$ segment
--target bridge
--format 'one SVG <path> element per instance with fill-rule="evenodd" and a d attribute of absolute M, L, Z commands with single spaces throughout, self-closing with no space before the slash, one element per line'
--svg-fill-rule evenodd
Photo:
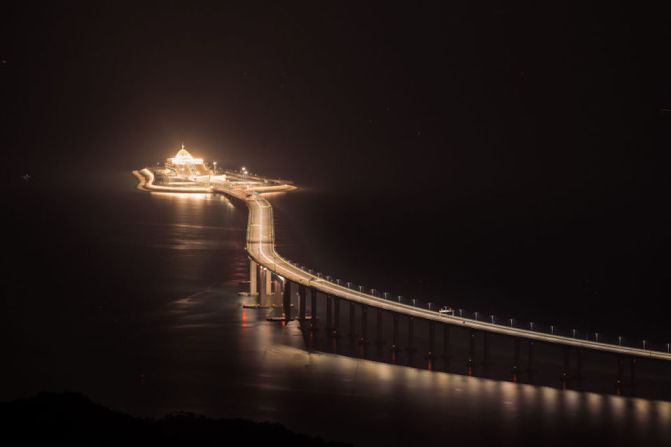
<path fill-rule="evenodd" d="M 367 291 L 361 287 L 354 289 L 350 285 L 307 269 L 283 257 L 276 251 L 273 210 L 270 202 L 263 195 L 267 193 L 285 192 L 297 189 L 293 185 L 277 181 L 269 182 L 249 181 L 244 175 L 236 179 L 234 173 L 195 180 L 196 186 L 184 188 L 154 185 L 152 172 L 145 169 L 133 172 L 140 181 L 139 188 L 152 191 L 207 192 L 224 194 L 244 202 L 248 209 L 246 250 L 250 260 L 250 295 L 257 295 L 259 291 L 257 277 L 260 266 L 265 279 L 264 287 L 270 288 L 270 275 L 275 275 L 281 285 L 283 296 L 283 314 L 280 320 L 289 322 L 294 319 L 292 304 L 292 284 L 298 287 L 299 302 L 297 319 L 303 321 L 313 320 L 312 325 L 317 318 L 316 310 L 317 292 L 326 297 L 326 324 L 329 334 L 334 336 L 339 332 L 338 301 L 342 300 L 362 307 L 362 337 L 366 338 L 367 309 L 377 309 L 377 332 L 380 339 L 382 313 L 392 314 L 393 318 L 393 340 L 391 346 L 392 352 L 400 349 L 398 329 L 400 315 L 408 320 L 408 344 L 412 343 L 414 320 L 425 321 L 429 326 L 429 351 L 426 356 L 432 356 L 435 336 L 435 326 L 443 326 L 447 341 L 449 326 L 484 334 L 485 353 L 487 349 L 487 334 L 495 334 L 512 338 L 515 342 L 515 355 L 514 370 L 519 370 L 519 340 L 529 342 L 529 357 L 533 356 L 533 344 L 536 342 L 564 347 L 564 376 L 568 377 L 570 351 L 578 352 L 578 362 L 580 366 L 580 350 L 589 350 L 613 354 L 618 358 L 618 384 L 622 383 L 622 359 L 630 359 L 631 382 L 633 383 L 635 358 L 644 358 L 665 361 L 671 360 L 671 353 L 662 351 L 635 347 L 544 332 L 453 315 L 440 313 L 435 310 L 410 305 L 385 294 L 381 296 L 373 290 Z M 306 314 L 307 291 L 311 294 L 311 317 Z M 473 361 L 474 335 L 471 336 L 469 364 Z M 353 319 L 353 310 L 350 306 L 350 318 Z"/>
<path fill-rule="evenodd" d="M 333 296 L 372 307 L 416 318 L 428 320 L 443 324 L 448 324 L 525 339 L 586 349 L 592 349 L 619 354 L 667 360 L 671 360 L 670 353 L 610 344 L 539 332 L 450 315 L 397 302 L 361 291 L 351 289 L 310 272 L 290 262 L 277 253 L 275 249 L 273 212 L 270 203 L 259 194 L 251 194 L 244 198 L 249 210 L 247 237 L 247 252 L 253 261 L 285 279 L 327 295 Z"/>

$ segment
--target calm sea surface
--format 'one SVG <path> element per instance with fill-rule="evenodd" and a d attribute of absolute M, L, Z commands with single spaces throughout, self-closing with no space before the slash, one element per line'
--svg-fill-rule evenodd
<path fill-rule="evenodd" d="M 506 444 L 532 439 L 548 444 L 589 438 L 609 444 L 671 444 L 671 403 L 570 391 L 437 372 L 306 350 L 300 331 L 292 323 L 285 328 L 266 321 L 266 312 L 240 308 L 246 298 L 238 295 L 249 272 L 244 246 L 247 209 L 220 196 L 143 193 L 137 190 L 130 173 L 105 174 L 92 190 L 85 187 L 85 179 L 50 186 L 36 181 L 18 187 L 10 201 L 8 249 L 0 316 L 2 357 L 0 400 L 14 399 L 45 390 L 76 390 L 107 406 L 137 415 L 158 416 L 181 409 L 218 417 L 238 417 L 279 422 L 295 430 L 335 440 L 396 444 L 425 441 L 487 441 Z M 573 289 L 592 294 L 602 290 L 570 269 L 563 275 L 557 272 L 557 259 L 518 260 L 504 269 L 505 253 L 521 240 L 513 229 L 497 227 L 496 233 L 482 238 L 480 213 L 455 202 L 453 214 L 431 209 L 431 201 L 392 193 L 383 197 L 343 196 L 308 190 L 274 198 L 279 252 L 325 273 L 381 290 L 499 315 L 570 325 L 583 323 L 609 329 L 615 317 L 607 311 L 591 312 L 583 297 L 565 298 Z M 640 326 L 663 325 L 660 321 L 635 320 L 626 330 L 634 334 Z M 515 249 L 537 256 L 540 251 L 523 244 Z M 528 267 L 524 282 L 510 272 Z M 454 247 L 436 259 L 433 248 Z M 561 261 L 576 247 L 560 250 Z"/>

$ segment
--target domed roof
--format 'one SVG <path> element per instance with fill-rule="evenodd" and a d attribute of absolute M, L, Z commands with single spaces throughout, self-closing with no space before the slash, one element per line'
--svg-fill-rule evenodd
<path fill-rule="evenodd" d="M 175 157 L 177 159 L 189 159 L 193 158 L 191 154 L 186 150 L 183 148 L 179 150 Z"/>
<path fill-rule="evenodd" d="M 203 160 L 199 158 L 195 158 L 185 149 L 183 143 L 181 148 L 174 157 L 167 160 L 169 164 L 170 163 L 178 165 L 184 165 L 186 164 L 190 165 L 194 165 L 203 164 Z"/>

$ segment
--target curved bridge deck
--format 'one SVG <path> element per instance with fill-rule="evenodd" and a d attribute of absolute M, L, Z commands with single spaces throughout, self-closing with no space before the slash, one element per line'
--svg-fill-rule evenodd
<path fill-rule="evenodd" d="M 263 187 L 258 191 L 253 188 L 240 188 L 232 187 L 215 179 L 208 191 L 226 194 L 246 202 L 249 211 L 248 220 L 246 250 L 253 260 L 286 280 L 314 289 L 325 294 L 406 316 L 477 330 L 524 339 L 582 349 L 587 349 L 623 355 L 664 360 L 671 360 L 671 353 L 611 344 L 534 331 L 450 315 L 444 315 L 437 312 L 385 299 L 365 292 L 352 289 L 314 274 L 290 262 L 277 253 L 275 246 L 273 211 L 271 204 L 259 194 L 265 192 L 288 191 L 296 188 L 289 185 L 280 185 L 276 187 Z M 146 189 L 151 189 L 151 180 L 142 185 Z M 144 169 L 141 173 L 149 178 Z"/>
<path fill-rule="evenodd" d="M 368 293 L 357 291 L 315 275 L 291 263 L 275 251 L 273 208 L 268 201 L 259 195 L 249 195 L 245 200 L 249 209 L 247 236 L 247 250 L 250 257 L 262 266 L 295 283 L 316 289 L 320 292 L 377 308 L 417 318 L 515 337 L 585 349 L 590 349 L 626 355 L 667 360 L 671 360 L 671 354 L 662 352 L 616 345 L 555 335 L 448 315 L 444 315 L 437 312 L 391 301 Z"/>

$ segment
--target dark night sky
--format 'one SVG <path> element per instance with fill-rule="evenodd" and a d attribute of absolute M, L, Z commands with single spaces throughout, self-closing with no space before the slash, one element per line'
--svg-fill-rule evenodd
<path fill-rule="evenodd" d="M 53 148 L 67 148 L 67 153 L 87 164 L 94 160 L 122 169 L 165 158 L 166 151 L 182 141 L 235 166 L 244 162 L 260 172 L 291 176 L 312 184 L 343 169 L 353 169 L 353 186 L 364 172 L 383 183 L 413 172 L 447 180 L 453 190 L 530 189 L 554 190 L 627 188 L 657 166 L 652 145 L 668 89 L 662 89 L 668 70 L 657 11 L 634 11 L 615 4 L 605 8 L 554 6 L 350 6 L 326 6 L 321 4 L 309 6 L 171 6 L 151 7 L 57 6 L 24 8 L 5 19 L 9 45 L 3 49 L 3 86 L 8 97 L 4 109 L 10 123 L 4 142 L 19 171 L 35 171 L 55 161 Z"/>
<path fill-rule="evenodd" d="M 290 5 L 179 5 L 168 2 L 149 6 L 20 6 L 3 17 L 2 75 L 3 155 L 11 164 L 9 182 L 26 172 L 47 178 L 59 167 L 71 172 L 84 166 L 125 171 L 162 160 L 181 142 L 233 168 L 245 164 L 258 173 L 294 178 L 300 185 L 328 189 L 386 188 L 404 181 L 401 197 L 441 189 L 440 199 L 485 204 L 494 216 L 500 209 L 517 219 L 535 222 L 550 234 L 563 224 L 584 227 L 633 249 L 644 250 L 658 281 L 670 290 L 665 251 L 668 246 L 668 144 L 671 139 L 671 108 L 668 11 L 633 9 L 616 1 L 601 7 L 544 3 L 471 5 L 385 4 L 369 5 L 314 2 Z"/>

